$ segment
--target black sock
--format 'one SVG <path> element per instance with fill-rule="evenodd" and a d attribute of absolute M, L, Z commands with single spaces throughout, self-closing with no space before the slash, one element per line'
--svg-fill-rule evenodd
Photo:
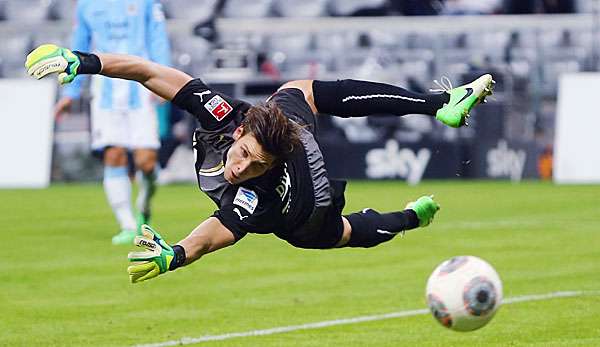
<path fill-rule="evenodd" d="M 185 250 L 182 246 L 178 245 L 173 245 L 172 248 L 174 252 L 175 255 L 169 267 L 169 271 L 172 271 L 179 267 L 183 266 L 185 262 L 186 258 Z"/>
<path fill-rule="evenodd" d="M 411 92 L 402 88 L 387 84 L 346 79 L 335 81 L 322 81 L 314 80 L 313 85 L 313 93 L 316 107 L 319 112 L 342 117 L 366 116 L 376 114 L 391 114 L 400 116 L 408 114 L 424 114 L 434 116 L 443 105 L 449 101 L 449 93 L 422 94 Z"/>
<path fill-rule="evenodd" d="M 80 65 L 77 71 L 78 74 L 96 74 L 100 73 L 102 66 L 99 57 L 95 54 L 76 51 L 72 51 L 78 57 L 80 61 Z"/>
<path fill-rule="evenodd" d="M 400 232 L 418 227 L 419 223 L 418 217 L 414 211 L 409 209 L 399 212 L 386 213 L 382 214 L 372 209 L 365 209 L 363 212 L 355 213 L 345 216 L 348 220 L 352 228 L 350 239 L 344 247 L 373 247 L 383 242 L 388 241 L 395 237 Z"/>

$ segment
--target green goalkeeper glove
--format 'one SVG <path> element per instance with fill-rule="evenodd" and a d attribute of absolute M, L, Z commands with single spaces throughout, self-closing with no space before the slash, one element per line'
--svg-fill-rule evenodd
<path fill-rule="evenodd" d="M 38 79 L 40 79 L 52 73 L 58 73 L 58 80 L 60 84 L 70 83 L 74 79 L 81 64 L 80 58 L 68 49 L 57 46 L 53 44 L 45 44 L 38 47 L 28 54 L 25 65 L 28 71 L 28 74 Z"/>
<path fill-rule="evenodd" d="M 146 248 L 147 251 L 137 252 L 130 252 L 127 257 L 132 264 L 127 268 L 132 284 L 150 279 L 168 271 L 171 264 L 175 257 L 174 250 L 162 238 L 159 233 L 155 231 L 149 226 L 145 224 L 141 226 L 142 236 L 136 236 L 134 242 L 135 245 Z"/>

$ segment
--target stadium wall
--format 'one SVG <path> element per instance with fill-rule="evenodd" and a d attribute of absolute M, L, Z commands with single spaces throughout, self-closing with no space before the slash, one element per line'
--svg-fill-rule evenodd
<path fill-rule="evenodd" d="M 541 151 L 534 143 L 510 141 L 500 138 L 491 141 L 464 143 L 425 140 L 415 143 L 403 142 L 391 139 L 385 142 L 362 144 L 356 144 L 337 142 L 323 142 L 323 150 L 330 177 L 360 179 L 399 179 L 411 184 L 417 184 L 423 179 L 475 178 L 480 179 L 508 179 L 512 181 L 519 181 L 525 178 L 538 178 L 537 163 Z"/>
<path fill-rule="evenodd" d="M 56 86 L 55 80 L 47 81 L 38 81 L 26 79 L 0 79 L 0 95 L 2 95 L 2 112 L 3 126 L 0 126 L 0 157 L 3 161 L 2 170 L 0 170 L 0 188 L 40 188 L 47 187 L 50 182 L 50 174 L 53 137 L 53 121 L 52 108 L 55 100 Z"/>
<path fill-rule="evenodd" d="M 554 181 L 558 183 L 600 183 L 600 162 L 598 158 L 598 148 L 600 148 L 600 138 L 597 134 L 600 124 L 597 106 L 595 103 L 600 85 L 600 73 L 580 73 L 563 75 L 559 83 L 559 87 L 557 121 L 555 141 L 555 160 Z"/>

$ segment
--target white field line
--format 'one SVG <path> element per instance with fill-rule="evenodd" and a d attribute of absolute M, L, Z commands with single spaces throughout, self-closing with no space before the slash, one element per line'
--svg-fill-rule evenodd
<path fill-rule="evenodd" d="M 266 329 L 241 332 L 228 333 L 220 335 L 210 335 L 192 338 L 193 337 L 184 337 L 178 340 L 167 341 L 156 343 L 137 345 L 133 347 L 162 347 L 188 345 L 211 341 L 225 340 L 235 338 L 268 335 L 288 332 L 300 330 L 315 329 L 333 326 L 383 320 L 395 318 L 406 317 L 428 314 L 430 309 L 417 309 L 383 314 L 364 316 L 326 321 L 297 325 L 277 327 Z M 600 290 L 598 291 L 562 291 L 543 294 L 526 295 L 509 298 L 503 300 L 503 304 L 510 304 L 524 302 L 546 300 L 556 298 L 562 298 L 582 296 L 593 296 L 600 295 Z"/>

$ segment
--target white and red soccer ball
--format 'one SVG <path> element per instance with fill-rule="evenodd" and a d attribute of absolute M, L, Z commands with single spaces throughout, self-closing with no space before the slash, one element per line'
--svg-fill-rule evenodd
<path fill-rule="evenodd" d="M 426 290 L 426 297 L 428 305 L 433 315 L 443 326 L 456 331 L 469 331 L 481 328 L 490 321 L 501 304 L 503 298 L 502 283 L 495 269 L 488 262 L 473 256 L 457 256 L 443 262 L 433 271 L 428 280 Z"/>

